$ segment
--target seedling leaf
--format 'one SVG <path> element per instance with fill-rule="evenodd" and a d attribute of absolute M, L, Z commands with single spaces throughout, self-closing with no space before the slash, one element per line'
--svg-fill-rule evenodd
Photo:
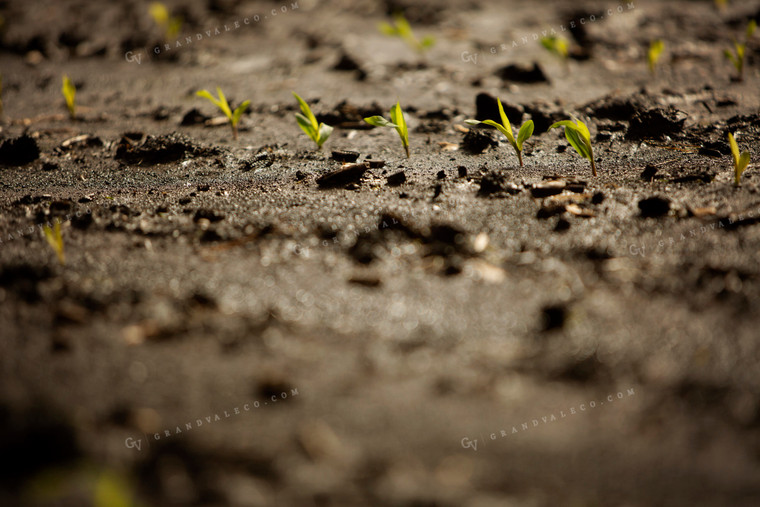
<path fill-rule="evenodd" d="M 557 122 L 550 126 L 550 130 L 559 127 L 565 127 L 565 137 L 578 154 L 590 161 L 592 168 L 592 173 L 595 177 L 597 174 L 590 137 L 590 132 L 587 126 L 580 120 L 576 119 L 575 121 L 565 120 Z"/>
<path fill-rule="evenodd" d="M 61 224 L 57 220 L 52 228 L 47 224 L 43 226 L 43 230 L 44 236 L 47 242 L 54 251 L 61 265 L 65 264 L 64 246 L 61 231 Z"/>
<path fill-rule="evenodd" d="M 381 116 L 371 116 L 373 117 L 364 118 L 365 122 L 369 123 L 371 125 L 378 127 L 393 127 L 395 128 L 399 126 L 389 121 L 385 118 Z"/>
<path fill-rule="evenodd" d="M 425 36 L 421 41 L 416 38 L 408 21 L 400 12 L 393 16 L 393 24 L 385 22 L 379 24 L 378 27 L 381 33 L 388 36 L 397 37 L 401 39 L 417 52 L 422 53 L 434 45 L 436 39 L 431 36 Z"/>
<path fill-rule="evenodd" d="M 517 143 L 520 150 L 522 150 L 523 143 L 533 135 L 534 129 L 534 124 L 532 120 L 529 120 L 523 124 L 518 133 Z"/>
<path fill-rule="evenodd" d="M 242 115 L 247 110 L 250 105 L 250 101 L 248 99 L 242 103 L 233 111 L 232 118 L 232 122 L 237 125 Z"/>
<path fill-rule="evenodd" d="M 407 127 L 403 112 L 399 102 L 390 109 L 391 122 L 381 116 L 364 117 L 364 121 L 371 125 L 378 127 L 394 127 L 401 140 L 407 157 L 408 159 L 410 156 L 408 133 Z"/>
<path fill-rule="evenodd" d="M 550 52 L 554 53 L 563 59 L 566 59 L 569 55 L 569 45 L 566 39 L 558 37 L 555 35 L 550 36 L 542 37 L 540 41 L 541 45 Z"/>
<path fill-rule="evenodd" d="M 504 135 L 512 146 L 518 156 L 520 166 L 523 167 L 522 151 L 524 142 L 531 137 L 534 130 L 534 125 L 532 120 L 527 121 L 518 131 L 518 137 L 516 140 L 508 117 L 505 113 L 501 101 L 497 98 L 498 107 L 502 124 L 499 124 L 492 120 L 476 121 L 478 120 L 465 120 L 465 123 L 472 125 L 485 124 L 494 127 Z"/>
<path fill-rule="evenodd" d="M 659 59 L 665 48 L 665 45 L 663 41 L 658 39 L 651 42 L 648 52 L 648 63 L 650 72 L 654 74 L 656 70 L 656 66 Z"/>
<path fill-rule="evenodd" d="M 196 95 L 200 97 L 205 98 L 214 104 L 228 118 L 233 134 L 233 139 L 237 139 L 238 135 L 238 130 L 237 126 L 242 115 L 249 106 L 251 101 L 246 100 L 237 107 L 234 112 L 231 109 L 227 100 L 220 87 L 216 87 L 218 98 L 213 97 L 209 91 L 203 90 L 196 91 Z"/>
<path fill-rule="evenodd" d="M 734 161 L 734 164 L 736 164 L 740 156 L 738 145 L 732 133 L 728 132 L 728 138 L 730 147 Z"/>
<path fill-rule="evenodd" d="M 750 39 L 753 35 L 757 28 L 757 23 L 755 19 L 752 19 L 749 23 L 746 32 L 746 39 Z"/>
<path fill-rule="evenodd" d="M 319 150 L 329 137 L 332 132 L 333 128 L 322 123 L 320 124 L 308 105 L 297 93 L 293 92 L 292 93 L 299 103 L 302 113 L 296 113 L 295 116 L 298 123 L 301 128 L 317 145 Z"/>
<path fill-rule="evenodd" d="M 164 36 L 167 40 L 176 37 L 179 33 L 183 22 L 181 17 L 171 17 L 169 10 L 162 2 L 154 2 L 150 4 L 148 12 L 158 26 L 164 30 Z"/>
<path fill-rule="evenodd" d="M 65 99 L 66 105 L 71 119 L 75 119 L 76 104 L 75 103 L 76 89 L 74 85 L 71 81 L 68 76 L 64 75 L 63 78 L 62 92 Z"/>
<path fill-rule="evenodd" d="M 729 132 L 727 137 L 729 141 L 734 165 L 735 175 L 735 186 L 741 186 L 741 177 L 748 165 L 750 160 L 750 153 L 746 151 L 740 154 L 738 145 L 732 133 Z"/>
<path fill-rule="evenodd" d="M 324 142 L 329 138 L 333 130 L 333 127 L 323 123 L 319 125 L 317 145 L 321 147 Z"/>

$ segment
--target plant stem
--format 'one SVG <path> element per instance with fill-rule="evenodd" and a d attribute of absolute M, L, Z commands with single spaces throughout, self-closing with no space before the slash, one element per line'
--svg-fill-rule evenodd
<path fill-rule="evenodd" d="M 238 138 L 238 132 L 237 125 L 230 124 L 233 132 L 233 140 L 237 140 Z"/>
<path fill-rule="evenodd" d="M 410 158 L 410 154 L 409 147 L 407 144 L 404 144 L 404 146 L 407 158 Z"/>
<path fill-rule="evenodd" d="M 591 161 L 592 173 L 595 178 L 597 175 L 596 167 L 594 159 L 592 154 Z"/>
<path fill-rule="evenodd" d="M 522 156 L 521 151 L 517 151 L 517 153 L 521 169 L 523 166 L 523 160 Z"/>

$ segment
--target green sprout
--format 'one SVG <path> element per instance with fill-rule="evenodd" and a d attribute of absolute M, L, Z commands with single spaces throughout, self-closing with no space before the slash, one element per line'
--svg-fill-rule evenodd
<path fill-rule="evenodd" d="M 734 39 L 734 47 L 735 53 L 733 53 L 729 50 L 724 50 L 724 56 L 733 64 L 737 71 L 738 75 L 738 80 L 742 82 L 744 75 L 744 68 L 746 48 L 747 44 L 757 28 L 757 23 L 753 18 L 748 25 L 745 34 L 745 42 L 739 42 Z"/>
<path fill-rule="evenodd" d="M 197 96 L 205 98 L 209 100 L 221 110 L 228 119 L 233 133 L 233 139 L 237 141 L 238 135 L 238 124 L 241 117 L 250 104 L 249 100 L 245 101 L 232 111 L 220 87 L 216 87 L 218 99 L 214 97 L 206 89 L 195 92 Z"/>
<path fill-rule="evenodd" d="M 652 75 L 655 75 L 656 71 L 656 67 L 659 60 L 665 48 L 665 45 L 663 41 L 659 39 L 650 42 L 650 45 L 647 53 L 649 70 Z"/>
<path fill-rule="evenodd" d="M 364 118 L 364 121 L 376 127 L 391 127 L 395 128 L 401 140 L 408 159 L 410 156 L 408 134 L 408 130 L 402 109 L 399 102 L 390 109 L 391 122 L 381 116 L 375 116 Z"/>
<path fill-rule="evenodd" d="M 732 154 L 734 164 L 735 176 L 735 186 L 741 186 L 741 176 L 748 165 L 750 160 L 750 154 L 747 150 L 740 154 L 740 152 L 737 143 L 733 135 L 729 131 L 728 138 Z"/>
<path fill-rule="evenodd" d="M 394 20 L 392 24 L 386 22 L 380 23 L 379 28 L 383 34 L 393 37 L 397 37 L 401 39 L 417 52 L 423 53 L 434 45 L 435 41 L 434 37 L 430 36 L 425 36 L 420 42 L 414 34 L 409 23 L 401 13 L 394 14 Z"/>
<path fill-rule="evenodd" d="M 498 107 L 502 123 L 501 125 L 492 120 L 479 121 L 477 120 L 466 120 L 465 123 L 472 125 L 485 124 L 497 128 L 507 139 L 513 147 L 518 156 L 520 167 L 523 167 L 522 151 L 524 142 L 532 136 L 534 129 L 534 124 L 532 120 L 529 120 L 522 125 L 518 132 L 517 138 L 514 137 L 513 131 L 509 120 L 504 111 L 501 101 L 497 98 Z"/>
<path fill-rule="evenodd" d="M 317 121 L 308 104 L 296 93 L 292 92 L 294 96 L 299 102 L 302 113 L 296 113 L 295 116 L 298 123 L 301 128 L 317 145 L 319 150 L 327 140 L 333 131 L 333 127 Z"/>
<path fill-rule="evenodd" d="M 75 99 L 76 93 L 76 88 L 69 78 L 68 76 L 64 75 L 63 78 L 62 91 L 71 120 L 75 119 L 76 107 Z"/>
<path fill-rule="evenodd" d="M 44 235 L 47 242 L 55 252 L 61 265 L 65 265 L 64 246 L 61 231 L 61 222 L 57 220 L 52 228 L 47 224 L 43 226 Z"/>
<path fill-rule="evenodd" d="M 155 22 L 164 32 L 164 36 L 166 40 L 175 38 L 179 33 L 183 23 L 182 18 L 178 16 L 172 17 L 167 7 L 162 2 L 154 2 L 149 7 L 149 13 Z"/>
<path fill-rule="evenodd" d="M 541 45 L 550 52 L 560 57 L 564 61 L 569 57 L 569 44 L 566 39 L 555 35 L 543 37 L 540 40 Z"/>
<path fill-rule="evenodd" d="M 568 141 L 578 154 L 590 161 L 592 169 L 593 176 L 597 176 L 597 173 L 592 148 L 589 129 L 581 120 L 574 118 L 575 122 L 568 120 L 557 122 L 550 126 L 550 130 L 557 127 L 565 126 L 565 135 Z"/>

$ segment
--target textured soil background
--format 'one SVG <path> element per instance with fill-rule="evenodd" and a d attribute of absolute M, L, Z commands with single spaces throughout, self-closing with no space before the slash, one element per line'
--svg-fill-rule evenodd
<path fill-rule="evenodd" d="M 153 53 L 160 36 L 143 1 L 1 0 L 0 66 L 3 106 L 0 157 L 0 505 L 474 506 L 752 506 L 760 504 L 760 262 L 760 174 L 754 161 L 737 189 L 725 134 L 736 131 L 740 146 L 760 159 L 760 38 L 749 43 L 745 81 L 737 83 L 722 53 L 760 11 L 760 1 L 736 1 L 720 12 L 712 1 L 534 2 L 363 0 L 256 2 L 217 0 L 166 3 L 184 18 L 180 46 Z M 515 125 L 531 117 L 537 125 L 521 169 L 509 144 L 488 132 L 463 133 L 465 119 L 494 112 L 489 96 L 502 98 Z M 574 114 L 589 120 L 600 176 L 596 177 L 549 123 Z M 253 101 L 235 142 L 227 126 L 204 125 L 219 113 L 193 92 L 218 86 L 235 102 Z M 379 33 L 376 25 L 400 8 L 419 35 L 433 34 L 438 42 L 424 57 Z M 341 167 L 330 153 L 338 148 L 386 163 L 334 188 L 320 188 L 316 178 Z M 293 89 L 336 131 L 319 153 L 296 126 Z M 392 129 L 365 129 L 360 117 L 386 112 L 397 99 L 408 113 L 412 156 L 407 160 Z M 573 23 L 574 57 L 565 65 L 541 48 L 532 34 Z M 66 260 L 62 266 L 40 232 L 42 224 L 61 219 Z M 69 120 L 60 91 L 63 73 L 78 86 L 79 118 Z M 667 44 L 656 78 L 646 72 L 646 47 L 656 37 Z M 543 73 L 516 71 L 535 62 Z"/>

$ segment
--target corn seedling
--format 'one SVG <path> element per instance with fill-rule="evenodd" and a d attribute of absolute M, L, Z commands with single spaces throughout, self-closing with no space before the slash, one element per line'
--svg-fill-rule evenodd
<path fill-rule="evenodd" d="M 733 135 L 729 131 L 728 137 L 733 159 L 735 174 L 735 180 L 734 182 L 737 187 L 741 185 L 741 176 L 748 165 L 750 160 L 750 153 L 747 151 L 740 153 L 737 143 Z"/>
<path fill-rule="evenodd" d="M 540 40 L 541 45 L 547 50 L 561 58 L 565 62 L 569 56 L 569 44 L 567 39 L 553 35 L 549 36 L 543 37 Z"/>
<path fill-rule="evenodd" d="M 557 122 L 550 126 L 550 130 L 554 128 L 564 126 L 566 139 L 579 155 L 589 160 L 591 164 L 593 176 L 597 176 L 597 173 L 594 159 L 589 130 L 581 120 L 575 119 L 575 122 L 568 120 Z"/>
<path fill-rule="evenodd" d="M 165 40 L 173 39 L 179 34 L 183 22 L 181 17 L 175 16 L 171 16 L 167 7 L 162 2 L 154 2 L 149 7 L 149 13 L 155 22 L 164 33 Z"/>
<path fill-rule="evenodd" d="M 408 135 L 408 131 L 403 112 L 399 102 L 397 104 L 391 108 L 390 112 L 391 122 L 381 116 L 375 116 L 364 118 L 364 121 L 376 127 L 391 127 L 395 128 L 401 140 L 408 159 L 410 156 Z"/>
<path fill-rule="evenodd" d="M 743 81 L 746 48 L 747 44 L 757 28 L 757 24 L 754 19 L 749 22 L 746 30 L 744 43 L 734 40 L 734 52 L 727 50 L 724 51 L 724 56 L 733 64 L 737 71 L 739 81 Z"/>
<path fill-rule="evenodd" d="M 250 104 L 249 100 L 245 101 L 232 111 L 227 100 L 220 87 L 216 87 L 218 98 L 213 97 L 206 89 L 195 92 L 197 96 L 205 98 L 209 100 L 221 110 L 228 119 L 233 133 L 233 139 L 237 140 L 238 136 L 238 124 L 241 117 Z"/>
<path fill-rule="evenodd" d="M 656 67 L 659 60 L 665 48 L 665 43 L 661 40 L 657 39 L 650 42 L 647 56 L 648 60 L 649 71 L 654 76 L 656 72 Z"/>
<path fill-rule="evenodd" d="M 421 40 L 417 39 L 413 32 L 409 23 L 401 13 L 394 15 L 393 24 L 384 22 L 379 25 L 380 31 L 384 34 L 393 37 L 397 37 L 401 39 L 414 50 L 420 53 L 423 53 L 434 45 L 435 39 L 431 36 L 426 36 Z"/>
<path fill-rule="evenodd" d="M 62 91 L 71 120 L 75 119 L 76 114 L 76 105 L 75 100 L 76 92 L 76 88 L 69 78 L 68 76 L 64 75 L 63 78 Z"/>
<path fill-rule="evenodd" d="M 61 231 L 61 222 L 57 220 L 52 228 L 47 224 L 43 226 L 43 232 L 46 240 L 56 254 L 61 265 L 65 265 L 64 246 Z"/>
<path fill-rule="evenodd" d="M 529 120 L 522 125 L 518 132 L 517 138 L 515 138 L 513 132 L 509 119 L 505 113 L 499 98 L 497 101 L 502 124 L 499 124 L 492 120 L 479 121 L 477 120 L 466 120 L 465 123 L 472 125 L 485 124 L 497 128 L 507 139 L 513 147 L 519 159 L 520 167 L 523 167 L 522 151 L 524 142 L 532 136 L 534 129 L 534 124 L 532 120 Z"/>
<path fill-rule="evenodd" d="M 317 145 L 319 150 L 327 140 L 333 131 L 333 127 L 317 121 L 308 104 L 296 93 L 292 93 L 299 103 L 302 113 L 296 113 L 295 116 L 299 126 Z"/>

